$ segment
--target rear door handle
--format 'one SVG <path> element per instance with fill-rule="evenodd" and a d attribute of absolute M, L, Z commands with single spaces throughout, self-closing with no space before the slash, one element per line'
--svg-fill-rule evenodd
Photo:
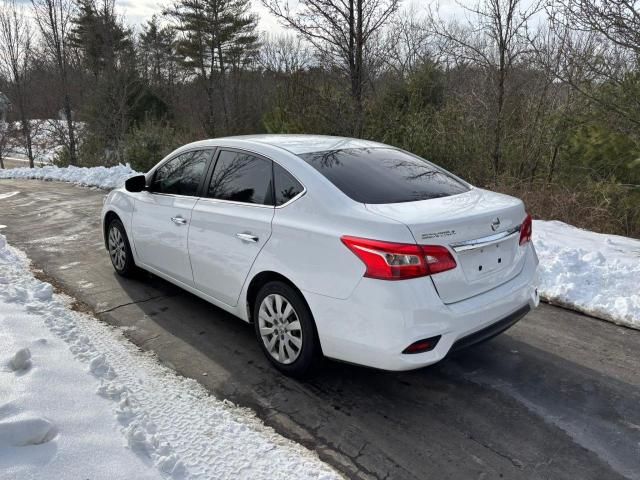
<path fill-rule="evenodd" d="M 178 216 L 179 217 L 171 217 L 171 220 L 174 224 L 179 225 L 183 225 L 187 224 L 187 220 L 182 217 Z"/>
<path fill-rule="evenodd" d="M 253 243 L 257 243 L 259 241 L 259 237 L 256 236 L 248 233 L 236 233 L 235 236 L 241 240 L 244 241 Z"/>

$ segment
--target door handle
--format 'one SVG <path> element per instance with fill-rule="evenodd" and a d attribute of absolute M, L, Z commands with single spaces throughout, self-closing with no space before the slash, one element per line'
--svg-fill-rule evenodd
<path fill-rule="evenodd" d="M 187 220 L 179 216 L 177 217 L 171 217 L 171 220 L 174 224 L 179 225 L 183 225 L 187 224 Z"/>
<path fill-rule="evenodd" d="M 256 236 L 248 233 L 236 233 L 235 236 L 241 240 L 244 241 L 253 243 L 257 243 L 259 241 L 259 237 Z"/>

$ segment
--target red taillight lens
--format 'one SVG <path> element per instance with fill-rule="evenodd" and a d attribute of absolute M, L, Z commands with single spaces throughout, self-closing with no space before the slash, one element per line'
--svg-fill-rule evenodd
<path fill-rule="evenodd" d="M 415 278 L 445 271 L 456 267 L 456 263 L 447 248 L 442 246 L 421 246 L 414 244 L 393 243 L 348 236 L 344 236 L 340 239 L 350 250 L 362 260 L 366 267 L 365 277 L 387 280 L 395 280 Z"/>
<path fill-rule="evenodd" d="M 532 237 L 532 219 L 531 215 L 527 214 L 527 215 L 520 227 L 520 239 L 519 241 L 520 245 L 523 245 L 530 241 Z"/>
<path fill-rule="evenodd" d="M 413 343 L 406 348 L 402 353 L 405 354 L 416 354 L 425 352 L 433 350 L 435 348 L 441 337 L 440 335 L 437 336 L 421 340 Z"/>
<path fill-rule="evenodd" d="M 447 248 L 443 246 L 421 246 L 422 251 L 430 274 L 433 274 L 450 270 L 455 268 L 457 264 L 453 257 Z"/>

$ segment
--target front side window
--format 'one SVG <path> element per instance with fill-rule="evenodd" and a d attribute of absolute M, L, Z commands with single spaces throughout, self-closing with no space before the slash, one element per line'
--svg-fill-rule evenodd
<path fill-rule="evenodd" d="M 244 153 L 226 150 L 222 150 L 219 154 L 207 192 L 208 197 L 218 199 L 254 204 L 273 205 L 272 161 Z"/>
<path fill-rule="evenodd" d="M 153 178 L 150 189 L 153 193 L 173 194 L 178 195 L 193 196 L 197 195 L 199 185 L 205 172 L 206 163 L 210 152 L 205 150 L 197 151 L 183 153 L 161 165 L 156 171 Z"/>
<path fill-rule="evenodd" d="M 468 191 L 468 187 L 444 170 L 422 159 L 391 148 L 356 148 L 308 153 L 299 156 L 327 178 L 344 193 L 357 202 L 373 204 L 400 203 L 450 196 Z"/>

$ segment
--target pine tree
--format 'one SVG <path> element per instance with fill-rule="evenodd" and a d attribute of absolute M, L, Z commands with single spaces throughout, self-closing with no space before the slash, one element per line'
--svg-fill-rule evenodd
<path fill-rule="evenodd" d="M 204 126 L 211 137 L 216 135 L 216 91 L 220 96 L 220 102 L 224 117 L 225 130 L 230 131 L 226 78 L 230 69 L 242 64 L 255 53 L 257 46 L 257 36 L 255 32 L 257 21 L 255 16 L 248 13 L 250 5 L 248 0 L 180 0 L 164 13 L 175 20 L 177 29 L 180 33 L 177 43 L 177 54 L 182 65 L 200 79 L 206 92 L 208 107 L 208 117 Z"/>
<path fill-rule="evenodd" d="M 161 26 L 159 22 L 158 18 L 155 14 L 144 26 L 139 39 L 139 47 L 140 65 L 143 77 L 147 82 L 156 87 L 166 85 L 170 86 L 174 83 L 175 77 L 175 32 L 173 28 L 169 26 Z"/>
<path fill-rule="evenodd" d="M 111 71 L 115 69 L 121 58 L 127 57 L 126 53 L 132 52 L 131 31 L 125 28 L 116 16 L 114 10 L 114 0 L 78 0 L 78 13 L 73 19 L 74 26 L 71 33 L 72 44 L 81 51 L 86 66 L 96 78 L 105 71 Z"/>

